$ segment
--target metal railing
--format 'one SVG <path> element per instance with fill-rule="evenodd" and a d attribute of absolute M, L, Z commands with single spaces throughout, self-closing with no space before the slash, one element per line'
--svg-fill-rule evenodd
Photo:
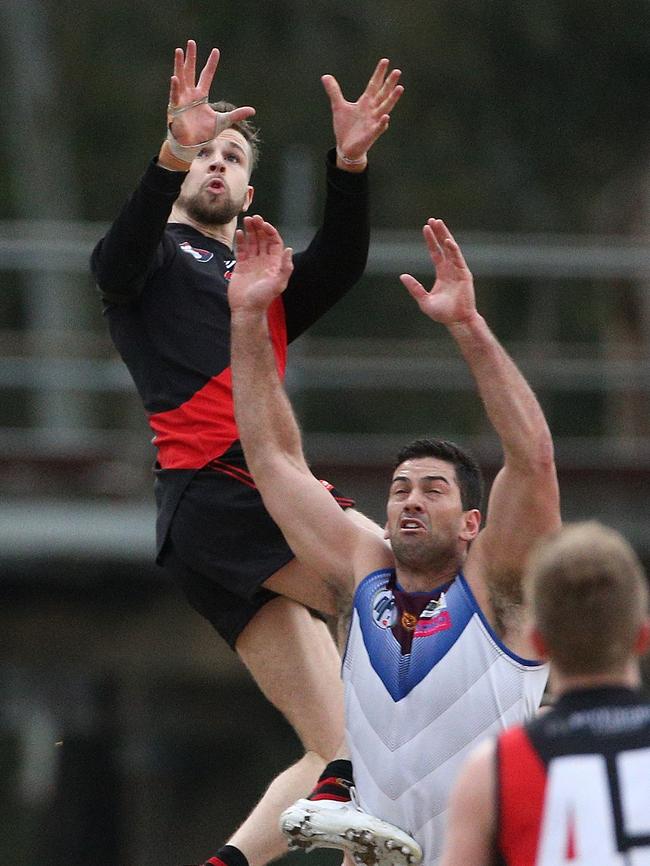
<path fill-rule="evenodd" d="M 102 324 L 87 265 L 92 245 L 106 227 L 97 224 L 42 222 L 0 223 L 0 277 L 19 279 L 24 325 L 0 332 L 0 388 L 9 403 L 23 406 L 27 424 L 0 423 L 0 448 L 11 459 L 63 459 L 66 454 L 111 459 L 111 453 L 148 462 L 151 454 L 134 389 L 126 369 L 112 351 Z M 460 232 L 460 239 L 475 276 L 480 279 L 513 278 L 533 280 L 595 280 L 598 293 L 617 291 L 624 280 L 636 287 L 639 300 L 638 316 L 649 324 L 650 246 L 641 240 L 622 238 L 490 235 Z M 431 372 L 444 389 L 461 392 L 474 388 L 463 362 L 440 340 L 326 339 L 311 336 L 300 341 L 299 363 L 289 367 L 288 383 L 294 394 L 341 389 L 355 393 L 394 390 L 428 393 L 433 386 Z M 508 346 L 534 388 L 556 391 L 569 399 L 572 393 L 593 392 L 618 399 L 622 394 L 638 404 L 647 402 L 650 380 L 648 325 L 642 332 L 641 345 L 608 342 L 606 353 L 598 342 L 585 346 L 561 344 L 552 332 L 554 319 L 551 315 L 543 329 L 531 327 L 535 340 L 521 340 Z M 375 231 L 366 278 L 397 275 L 407 262 L 410 270 L 431 273 L 431 266 L 417 233 Z M 595 464 L 614 453 L 650 468 L 650 431 L 629 433 L 614 428 L 587 449 Z M 309 430 L 313 459 L 334 459 L 341 453 L 340 438 L 333 430 Z M 386 436 L 378 432 L 347 436 L 347 442 L 359 441 L 357 452 L 368 456 L 381 452 Z M 94 406 L 118 399 L 126 401 L 120 425 L 100 423 Z M 558 453 L 584 464 L 585 447 L 559 438 Z M 286 234 L 297 249 L 309 239 L 309 232 Z M 546 293 L 541 303 L 553 306 L 553 293 Z M 539 308 L 532 305 L 529 316 L 538 315 Z"/>

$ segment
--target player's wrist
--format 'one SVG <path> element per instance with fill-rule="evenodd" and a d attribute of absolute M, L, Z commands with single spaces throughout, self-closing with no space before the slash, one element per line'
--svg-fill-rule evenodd
<path fill-rule="evenodd" d="M 190 145 L 183 145 L 175 138 L 172 131 L 171 124 L 169 124 L 167 130 L 166 143 L 171 154 L 182 162 L 186 162 L 189 166 L 194 159 L 204 147 L 210 143 L 211 139 L 200 142 Z"/>
<path fill-rule="evenodd" d="M 486 322 L 482 315 L 475 309 L 466 316 L 456 321 L 448 323 L 447 328 L 453 338 L 458 339 L 477 337 L 486 334 L 489 330 Z"/>
<path fill-rule="evenodd" d="M 166 141 L 168 149 L 175 158 L 181 162 L 186 162 L 188 167 L 204 146 L 210 143 L 211 139 L 187 145 L 183 144 L 177 140 L 173 133 L 172 128 L 175 118 L 186 112 L 208 103 L 208 95 L 181 106 L 175 106 L 170 103 L 167 108 L 167 132 Z M 214 138 L 217 135 L 218 117 L 215 115 L 215 125 Z"/>
<path fill-rule="evenodd" d="M 163 168 L 169 171 L 181 172 L 188 172 L 191 166 L 191 161 L 181 159 L 173 153 L 166 139 L 160 149 L 157 162 Z"/>
<path fill-rule="evenodd" d="M 337 165 L 340 169 L 353 172 L 359 172 L 364 171 L 368 164 L 367 153 L 355 156 L 352 156 L 344 151 L 338 144 L 336 147 L 336 157 Z"/>
<path fill-rule="evenodd" d="M 273 299 L 268 302 L 258 300 L 252 301 L 251 300 L 230 302 L 231 314 L 231 322 L 240 324 L 250 326 L 263 320 L 266 321 L 266 316 L 268 309 L 271 304 Z"/>

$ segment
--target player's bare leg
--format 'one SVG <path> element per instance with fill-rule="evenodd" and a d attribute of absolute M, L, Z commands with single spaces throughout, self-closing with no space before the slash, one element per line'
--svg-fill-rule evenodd
<path fill-rule="evenodd" d="M 306 853 L 316 848 L 323 847 L 341 850 L 356 863 L 366 866 L 412 866 L 422 860 L 422 851 L 417 842 L 405 832 L 391 824 L 363 811 L 358 806 L 344 738 L 336 751 L 336 760 L 330 763 L 307 798 L 301 797 L 282 812 L 280 825 L 291 850 L 303 849 Z M 346 611 L 346 616 L 340 618 L 347 620 L 351 601 L 332 598 L 326 584 L 319 578 L 306 570 L 301 580 L 297 580 L 291 569 L 303 567 L 295 560 L 289 568 L 281 570 L 265 585 L 277 592 L 305 592 L 304 598 L 312 599 L 320 592 L 320 606 L 327 610 L 337 607 Z M 383 530 L 359 512 L 347 511 L 350 518 L 364 523 L 383 535 Z M 347 632 L 342 641 L 339 635 L 339 645 L 342 653 Z"/>
<path fill-rule="evenodd" d="M 328 761 L 340 754 L 344 737 L 342 683 L 340 677 L 340 657 L 326 624 L 315 617 L 300 602 L 281 596 L 264 606 L 248 624 L 237 640 L 236 650 L 267 699 L 283 713 L 298 735 L 306 752 L 302 758 L 275 778 L 251 813 L 228 841 L 229 855 L 242 853 L 249 866 L 262 866 L 286 853 L 289 841 L 280 828 L 279 815 L 294 804 L 298 805 L 313 786 Z M 318 598 L 319 606 L 334 612 L 337 601 L 320 579 L 293 560 L 264 585 L 274 590 L 296 588 L 301 600 Z M 303 848 L 328 847 L 364 854 L 363 863 L 407 863 L 405 859 L 375 857 L 375 839 L 364 841 L 362 850 L 357 842 L 345 835 L 350 826 L 348 806 L 344 821 L 340 810 L 336 823 L 342 834 L 334 829 L 326 836 L 311 837 Z M 366 814 L 352 806 L 357 821 L 361 817 L 365 828 L 369 821 L 381 829 L 381 840 L 394 842 L 401 831 Z M 218 855 L 207 862 L 233 866 Z M 318 811 L 326 811 L 327 803 L 319 800 Z M 292 834 L 293 841 L 298 843 L 298 837 Z"/>
<path fill-rule="evenodd" d="M 227 843 L 242 850 L 251 866 L 260 866 L 286 853 L 287 843 L 279 828 L 279 814 L 295 800 L 310 790 L 328 760 L 334 756 L 343 736 L 343 694 L 339 671 L 340 657 L 325 623 L 313 617 L 304 606 L 286 598 L 278 598 L 263 607 L 245 629 L 237 643 L 237 652 L 264 694 L 278 710 L 283 713 L 298 735 L 305 750 L 304 757 L 275 778 L 253 811 Z"/>

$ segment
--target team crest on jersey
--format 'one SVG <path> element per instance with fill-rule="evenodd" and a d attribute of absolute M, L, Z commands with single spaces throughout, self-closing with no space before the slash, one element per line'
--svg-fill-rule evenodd
<path fill-rule="evenodd" d="M 448 610 L 444 591 L 438 599 L 430 601 L 422 612 L 418 621 L 417 626 L 414 632 L 414 637 L 422 637 L 429 636 L 440 631 L 446 630 L 451 627 L 451 618 Z"/>
<path fill-rule="evenodd" d="M 389 589 L 384 588 L 377 591 L 373 597 L 372 606 L 372 615 L 374 623 L 379 627 L 383 629 L 388 629 L 393 627 L 397 620 L 397 610 L 395 600 L 393 594 Z"/>
<path fill-rule="evenodd" d="M 404 629 L 408 631 L 413 631 L 418 623 L 418 618 L 413 614 L 407 611 L 403 611 L 401 619 L 401 624 Z"/>
<path fill-rule="evenodd" d="M 186 240 L 179 245 L 182 251 L 194 257 L 197 261 L 205 263 L 210 261 L 215 256 L 212 252 L 205 250 L 192 247 Z"/>
<path fill-rule="evenodd" d="M 231 280 L 233 273 L 233 269 L 236 263 L 236 260 L 227 260 L 224 262 L 226 270 L 223 277 L 227 280 Z"/>

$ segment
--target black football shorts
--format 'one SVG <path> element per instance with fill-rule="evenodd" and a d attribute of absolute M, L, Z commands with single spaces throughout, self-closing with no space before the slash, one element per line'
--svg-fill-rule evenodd
<path fill-rule="evenodd" d="M 197 472 L 183 494 L 172 520 L 168 536 L 159 561 L 180 586 L 192 606 L 211 623 L 232 648 L 240 633 L 261 607 L 277 595 L 261 585 L 294 557 L 278 526 L 266 511 L 260 495 L 249 474 L 240 468 L 215 461 L 212 465 Z M 344 509 L 355 504 L 323 481 Z"/>

